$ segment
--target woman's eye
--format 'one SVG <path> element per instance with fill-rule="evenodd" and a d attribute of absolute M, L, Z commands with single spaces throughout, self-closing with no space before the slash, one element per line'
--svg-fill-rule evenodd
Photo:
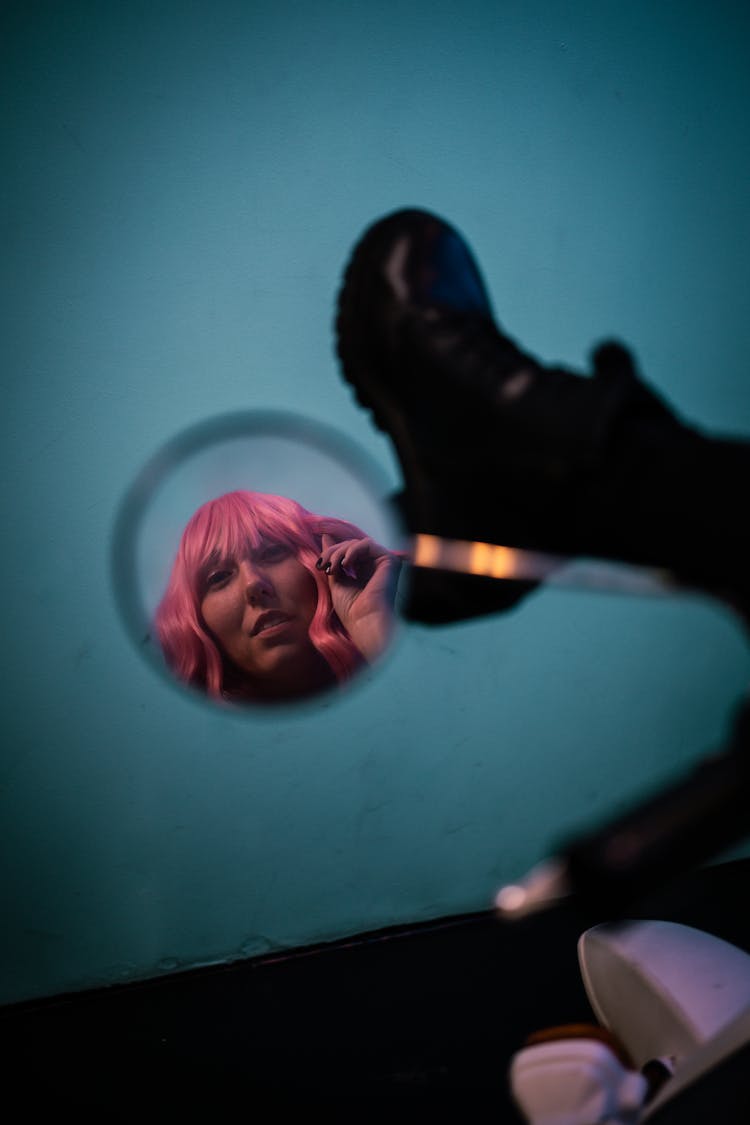
<path fill-rule="evenodd" d="M 229 578 L 231 574 L 231 570 L 226 569 L 218 569 L 209 573 L 206 579 L 206 586 L 209 590 L 218 588 L 224 584 Z"/>
<path fill-rule="evenodd" d="M 267 545 L 261 551 L 259 556 L 262 562 L 276 562 L 286 558 L 289 553 L 288 547 L 281 543 Z"/>

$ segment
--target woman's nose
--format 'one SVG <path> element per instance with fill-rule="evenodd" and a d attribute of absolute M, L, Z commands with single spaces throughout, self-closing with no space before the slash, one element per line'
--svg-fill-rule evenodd
<path fill-rule="evenodd" d="M 265 605 L 273 596 L 273 587 L 267 575 L 261 570 L 255 568 L 249 564 L 244 564 L 243 569 L 243 576 L 245 596 L 248 603 L 252 606 Z"/>

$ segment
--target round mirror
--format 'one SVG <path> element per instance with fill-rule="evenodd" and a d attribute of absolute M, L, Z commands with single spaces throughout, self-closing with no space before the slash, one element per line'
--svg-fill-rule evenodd
<path fill-rule="evenodd" d="M 350 441 L 332 429 L 292 414 L 253 411 L 208 420 L 171 439 L 145 466 L 124 499 L 116 520 L 112 543 L 112 580 L 125 625 L 138 650 L 165 676 L 221 706 L 249 707 L 297 703 L 340 689 L 383 658 L 396 632 L 394 605 L 399 580 L 403 581 L 403 532 L 387 501 L 389 485 L 379 467 Z"/>

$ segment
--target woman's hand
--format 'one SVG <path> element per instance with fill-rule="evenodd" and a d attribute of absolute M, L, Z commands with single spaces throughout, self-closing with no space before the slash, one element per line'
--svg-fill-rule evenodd
<path fill-rule="evenodd" d="M 368 662 L 375 660 L 385 650 L 393 630 L 393 606 L 400 563 L 399 558 L 371 538 L 353 539 L 337 542 L 325 533 L 322 538 L 322 554 L 316 566 L 328 576 L 333 606 L 340 620 L 356 647 Z"/>

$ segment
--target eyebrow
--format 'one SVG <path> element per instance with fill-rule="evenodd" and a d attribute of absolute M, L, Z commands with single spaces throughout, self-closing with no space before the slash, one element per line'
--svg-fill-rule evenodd
<path fill-rule="evenodd" d="M 253 556 L 271 547 L 281 547 L 291 550 L 295 549 L 283 537 L 274 534 L 260 539 L 254 546 L 248 537 L 246 542 L 248 555 Z M 245 552 L 231 550 L 223 551 L 216 546 L 209 554 L 201 567 L 202 573 L 218 565 L 225 564 L 236 559 L 238 555 L 244 556 Z"/>

